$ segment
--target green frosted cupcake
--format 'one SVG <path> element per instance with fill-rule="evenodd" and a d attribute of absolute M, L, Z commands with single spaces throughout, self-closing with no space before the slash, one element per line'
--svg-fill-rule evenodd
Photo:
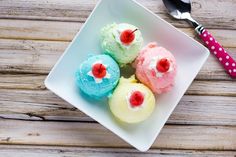
<path fill-rule="evenodd" d="M 106 26 L 101 30 L 101 42 L 102 48 L 106 54 L 110 55 L 112 57 L 117 61 L 120 66 L 123 66 L 127 64 L 132 62 L 137 56 L 142 46 L 143 42 L 142 34 L 138 28 L 130 24 L 124 23 L 118 24 L 114 23 Z"/>

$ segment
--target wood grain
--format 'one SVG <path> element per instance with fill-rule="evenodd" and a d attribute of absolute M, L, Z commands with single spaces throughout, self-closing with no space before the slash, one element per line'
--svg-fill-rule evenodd
<path fill-rule="evenodd" d="M 236 96 L 236 85 L 233 80 L 226 81 L 216 80 L 209 80 L 207 81 L 195 79 L 187 91 L 186 94 L 191 95 L 202 95 L 223 96 Z M 0 74 L 0 88 L 3 89 L 26 89 L 39 90 L 46 89 L 44 82 L 46 75 L 34 74 Z"/>
<path fill-rule="evenodd" d="M 81 27 L 82 23 L 76 22 L 69 22 L 49 21 L 40 21 L 22 20 L 18 20 L 0 19 L 0 38 L 4 38 L 11 39 L 9 38 L 18 39 L 27 39 L 44 40 L 48 40 L 67 41 L 71 41 L 74 36 L 79 30 Z"/>
<path fill-rule="evenodd" d="M 0 39 L 0 72 L 5 73 L 25 73 L 44 74 L 48 74 L 48 73 L 59 58 L 62 54 L 69 43 L 68 42 L 48 41 L 24 40 L 20 40 Z M 224 70 L 218 62 L 213 56 L 210 56 L 205 64 L 199 73 L 196 79 L 211 80 L 232 80 L 225 72 Z M 229 48 L 228 50 L 232 52 L 236 52 L 236 48 Z M 236 53 L 230 53 L 235 59 L 236 57 Z"/>
<path fill-rule="evenodd" d="M 83 24 L 84 23 L 78 22 L 73 22 L 51 21 L 40 21 L 28 20 L 4 19 L 0 19 L 0 38 L 11 39 L 15 39 L 42 40 L 65 41 L 71 41 L 75 35 L 79 30 Z M 218 41 L 220 43 L 225 47 L 236 47 L 236 43 L 234 42 L 236 39 L 236 30 L 215 29 L 209 28 L 209 32 L 211 32 Z M 198 35 L 196 34 L 192 28 L 179 28 L 179 29 L 195 39 L 199 40 Z"/>
<path fill-rule="evenodd" d="M 1 58 L 0 67 L 0 71 L 5 72 L 21 72 L 26 73 L 24 72 L 33 73 L 48 73 L 52 67 L 56 62 L 59 58 L 68 44 L 69 43 L 62 42 L 58 42 L 50 41 L 47 45 L 45 41 L 40 41 L 12 40 L 8 40 L 0 39 L 1 40 L 0 45 L 0 60 Z"/>
<path fill-rule="evenodd" d="M 0 89 L 45 89 L 44 81 L 46 77 L 45 75 L 29 74 L 0 74 Z"/>
<path fill-rule="evenodd" d="M 69 21 L 75 21 L 84 22 L 88 16 L 91 12 L 98 0 L 78 0 L 69 0 L 65 1 L 61 0 L 39 0 L 41 1 L 33 0 L 18 0 L 16 3 L 11 0 L 0 0 L 0 18 L 26 19 L 46 20 Z M 206 1 L 202 0 L 192 0 L 192 16 L 198 21 L 208 28 L 236 29 L 235 17 L 236 13 L 236 1 L 234 0 L 221 1 L 217 0 Z M 162 1 L 150 0 L 138 0 L 138 2 L 169 22 L 179 27 L 190 27 L 186 22 L 182 21 L 173 20 L 167 13 Z"/>
<path fill-rule="evenodd" d="M 103 127 L 99 124 L 95 123 L 65 122 L 51 122 L 29 121 L 1 120 L 0 123 L 1 127 L 0 142 L 2 144 L 20 144 L 43 145 L 70 146 L 103 147 L 131 147 L 108 130 Z M 163 129 L 157 139 L 154 143 L 152 148 L 183 149 L 225 150 L 236 150 L 236 127 L 228 126 L 207 126 L 165 125 Z"/>
<path fill-rule="evenodd" d="M 93 121 L 93 120 L 78 110 L 49 91 L 45 90 L 34 90 L 36 91 L 28 90 L 18 90 L 0 89 L 0 116 L 4 119 L 20 119 L 24 120 L 65 121 Z M 180 124 L 215 125 L 229 125 L 236 126 L 236 97 L 216 96 L 189 95 L 185 95 L 177 106 L 173 113 L 170 117 L 167 123 L 170 124 Z"/>
<path fill-rule="evenodd" d="M 98 148 L 76 147 L 62 147 L 56 146 L 58 147 L 52 146 L 34 146 L 4 145 L 0 145 L 0 156 L 11 157 L 15 157 L 16 153 L 18 157 L 36 157 L 40 156 L 51 157 L 75 157 L 79 156 L 104 157 L 130 157 L 128 156 L 137 157 L 157 157 L 155 156 L 162 157 L 190 157 L 188 156 L 197 157 L 235 157 L 236 152 L 234 151 L 207 151 L 185 150 L 181 150 L 159 149 L 152 149 L 147 152 L 143 153 L 138 151 L 134 149 L 120 148 Z"/>
<path fill-rule="evenodd" d="M 207 81 L 195 80 L 186 92 L 186 94 L 193 95 L 207 95 L 224 96 L 231 96 L 235 97 L 236 95 L 236 84 L 234 80 L 230 81 L 218 81 L 213 80 Z"/>

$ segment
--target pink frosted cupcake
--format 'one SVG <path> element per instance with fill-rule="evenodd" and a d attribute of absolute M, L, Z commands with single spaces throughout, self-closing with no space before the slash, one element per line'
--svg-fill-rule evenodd
<path fill-rule="evenodd" d="M 153 43 L 150 43 L 140 51 L 139 55 L 136 59 L 134 63 L 134 67 L 136 68 L 136 76 L 141 82 L 147 86 L 156 94 L 160 94 L 166 92 L 170 90 L 174 84 L 175 76 L 176 76 L 177 68 L 176 61 L 173 55 L 163 47 L 158 47 L 156 43 L 152 42 Z"/>

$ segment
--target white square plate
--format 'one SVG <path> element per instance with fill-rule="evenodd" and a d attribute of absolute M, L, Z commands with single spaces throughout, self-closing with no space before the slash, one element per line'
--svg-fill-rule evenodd
<path fill-rule="evenodd" d="M 45 81 L 46 87 L 62 98 L 76 107 L 86 114 L 94 119 L 104 126 L 141 151 L 145 151 L 149 149 L 172 112 L 206 60 L 209 54 L 208 50 L 200 44 L 168 23 L 133 0 L 101 0 L 97 5 L 79 32 L 51 71 Z M 178 65 L 178 72 L 176 78 L 176 83 L 174 87 L 169 93 L 163 94 L 157 97 L 157 105 L 155 110 L 149 119 L 141 123 L 133 125 L 129 125 L 117 123 L 110 111 L 106 101 L 94 101 L 85 99 L 79 92 L 75 84 L 75 73 L 82 61 L 86 59 L 88 53 L 102 53 L 100 45 L 100 31 L 102 27 L 113 22 L 120 23 L 129 23 L 138 27 L 141 31 L 144 37 L 145 45 L 149 42 L 154 41 L 171 51 L 176 58 Z"/>

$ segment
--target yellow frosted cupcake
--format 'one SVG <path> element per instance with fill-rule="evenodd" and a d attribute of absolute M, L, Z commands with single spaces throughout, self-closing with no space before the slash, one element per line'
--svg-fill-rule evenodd
<path fill-rule="evenodd" d="M 141 122 L 148 118 L 151 114 L 153 111 L 155 107 L 155 98 L 153 94 L 149 88 L 144 85 L 140 83 L 137 83 L 137 81 L 134 76 L 133 76 L 128 79 L 121 77 L 118 85 L 112 95 L 109 99 L 109 104 L 111 112 L 113 113 L 115 117 L 124 122 L 129 123 L 136 123 Z"/>

